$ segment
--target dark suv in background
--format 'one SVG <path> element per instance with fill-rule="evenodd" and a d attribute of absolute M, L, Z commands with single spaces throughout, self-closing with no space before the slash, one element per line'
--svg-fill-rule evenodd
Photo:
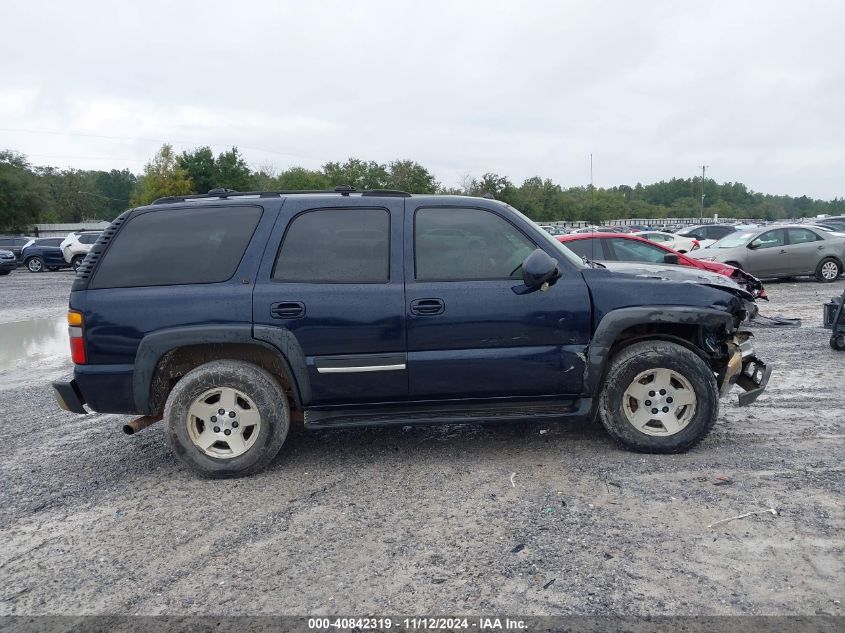
<path fill-rule="evenodd" d="M 19 264 L 21 261 L 21 251 L 26 244 L 34 238 L 23 236 L 0 236 L 0 250 L 5 250 L 13 252 Z"/>
<path fill-rule="evenodd" d="M 60 406 L 78 413 L 94 411 L 142 415 L 126 427 L 136 431 L 164 417 L 171 449 L 186 464 L 204 474 L 217 476 L 252 473 L 266 465 L 281 448 L 294 415 L 308 428 L 553 419 L 598 416 L 612 437 L 630 450 L 664 453 L 684 451 L 703 439 L 717 420 L 719 399 L 735 383 L 744 389 L 739 403 L 751 404 L 765 387 L 770 371 L 753 353 L 751 335 L 742 326 L 755 305 L 747 291 L 619 274 L 586 264 L 514 208 L 491 199 L 450 196 L 420 196 L 392 191 L 357 191 L 343 187 L 331 192 L 274 192 L 172 197 L 124 213 L 104 232 L 78 270 L 70 296 L 69 326 L 75 378 L 54 384 Z"/>
<path fill-rule="evenodd" d="M 60 237 L 51 237 L 47 238 L 37 238 L 29 241 L 26 246 L 22 249 L 21 256 L 21 262 L 30 272 L 37 273 L 47 270 L 57 270 L 61 268 L 70 267 L 70 264 L 66 262 L 60 245 L 65 238 Z"/>

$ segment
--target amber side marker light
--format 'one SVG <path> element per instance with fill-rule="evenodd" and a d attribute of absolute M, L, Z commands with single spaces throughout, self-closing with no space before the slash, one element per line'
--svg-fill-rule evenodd
<path fill-rule="evenodd" d="M 69 337 L 70 341 L 71 359 L 74 364 L 86 364 L 87 360 L 83 335 L 83 317 L 82 313 L 74 311 L 69 311 L 67 317 Z"/>

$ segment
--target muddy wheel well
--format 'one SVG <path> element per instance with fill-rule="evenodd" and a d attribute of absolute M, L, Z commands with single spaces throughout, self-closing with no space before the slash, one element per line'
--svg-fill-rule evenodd
<path fill-rule="evenodd" d="M 657 323 L 635 325 L 624 330 L 617 336 L 611 349 L 608 358 L 612 358 L 623 349 L 634 343 L 649 340 L 663 340 L 675 342 L 686 347 L 703 358 L 707 363 L 711 362 L 703 350 L 702 326 L 691 324 Z"/>
<path fill-rule="evenodd" d="M 212 343 L 185 346 L 169 350 L 159 360 L 153 375 L 150 391 L 150 401 L 152 410 L 157 413 L 161 413 L 168 395 L 180 378 L 193 369 L 205 363 L 217 360 L 239 360 L 251 363 L 264 369 L 277 380 L 288 397 L 291 409 L 299 409 L 299 398 L 291 375 L 283 359 L 274 351 L 259 345 L 228 343 Z"/>

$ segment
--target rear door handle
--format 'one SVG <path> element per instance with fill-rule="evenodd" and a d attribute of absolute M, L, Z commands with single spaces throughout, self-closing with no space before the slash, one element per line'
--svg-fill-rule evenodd
<path fill-rule="evenodd" d="M 434 298 L 425 298 L 421 299 L 413 300 L 410 305 L 410 310 L 412 314 L 423 316 L 432 316 L 442 314 L 445 310 L 445 303 L 442 299 Z"/>
<path fill-rule="evenodd" d="M 277 302 L 270 305 L 270 311 L 272 318 L 281 319 L 300 318 L 305 316 L 305 305 L 301 302 Z"/>
<path fill-rule="evenodd" d="M 783 254 L 787 253 L 787 250 L 786 249 L 782 249 L 778 252 L 781 254 Z"/>

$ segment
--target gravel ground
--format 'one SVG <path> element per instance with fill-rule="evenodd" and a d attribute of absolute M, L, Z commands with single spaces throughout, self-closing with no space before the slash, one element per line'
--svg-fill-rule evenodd
<path fill-rule="evenodd" d="M 0 365 L 0 433 L 3 450 L 0 493 L 0 614 L 290 614 L 361 613 L 682 614 L 845 614 L 845 505 L 843 497 L 843 421 L 845 354 L 832 351 L 820 326 L 822 302 L 843 289 L 844 281 L 825 286 L 808 280 L 767 284 L 772 299 L 763 312 L 804 318 L 803 328 L 757 330 L 757 351 L 776 367 L 767 393 L 750 409 L 735 407 L 735 395 L 722 401 L 720 420 L 710 437 L 691 453 L 675 456 L 636 455 L 616 449 L 599 426 L 587 423 L 370 429 L 310 433 L 295 430 L 269 469 L 248 479 L 218 481 L 198 480 L 169 456 L 161 424 L 128 439 L 119 431 L 126 416 L 69 414 L 56 407 L 48 383 L 71 370 L 59 332 L 72 276 L 67 272 L 34 274 L 18 271 L 0 280 L 0 331 L 19 333 L 0 341 L 7 358 Z M 708 527 L 725 518 L 759 511 L 764 513 Z M 719 477 L 730 477 L 732 484 L 716 485 Z"/>

